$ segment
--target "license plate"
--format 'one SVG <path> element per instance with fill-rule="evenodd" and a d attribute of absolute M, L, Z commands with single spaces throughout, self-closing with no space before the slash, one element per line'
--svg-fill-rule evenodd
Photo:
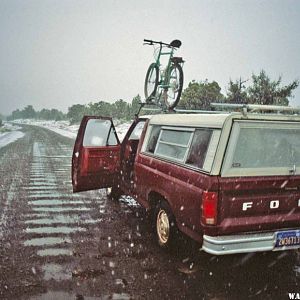
<path fill-rule="evenodd" d="M 276 242 L 275 246 L 276 248 L 285 247 L 293 247 L 299 245 L 300 245 L 300 230 L 293 230 L 289 231 L 277 232 L 276 237 Z"/>

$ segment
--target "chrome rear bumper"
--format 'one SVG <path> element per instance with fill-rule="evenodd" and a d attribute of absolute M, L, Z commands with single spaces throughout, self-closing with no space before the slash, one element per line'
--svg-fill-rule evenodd
<path fill-rule="evenodd" d="M 257 252 L 266 251 L 278 251 L 294 249 L 300 248 L 300 245 L 295 246 L 291 247 L 285 247 L 275 248 L 276 238 L 276 232 L 267 232 L 269 233 L 246 234 L 239 235 L 221 236 L 213 236 L 203 235 L 203 241 L 202 250 L 208 253 L 216 255 L 221 255 L 241 253 Z"/>

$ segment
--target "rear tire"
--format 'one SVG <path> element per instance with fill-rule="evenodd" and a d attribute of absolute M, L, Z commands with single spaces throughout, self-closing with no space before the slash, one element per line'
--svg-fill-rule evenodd
<path fill-rule="evenodd" d="M 176 239 L 177 233 L 177 228 L 174 215 L 173 215 L 171 210 L 167 202 L 163 201 L 161 201 L 158 205 L 155 210 L 155 228 L 158 244 L 161 248 L 167 249 L 171 249 Z"/>
<path fill-rule="evenodd" d="M 171 67 L 170 72 L 170 78 L 169 87 L 166 92 L 166 96 L 164 97 L 165 103 L 168 109 L 174 109 L 177 105 L 180 99 L 183 87 L 183 71 L 181 65 L 177 64 L 173 64 Z"/>
<path fill-rule="evenodd" d="M 152 63 L 149 67 L 146 74 L 144 87 L 145 99 L 146 97 L 146 102 L 151 102 L 151 98 L 153 98 L 155 97 L 158 85 L 159 77 L 159 70 L 158 66 L 154 63 Z"/>

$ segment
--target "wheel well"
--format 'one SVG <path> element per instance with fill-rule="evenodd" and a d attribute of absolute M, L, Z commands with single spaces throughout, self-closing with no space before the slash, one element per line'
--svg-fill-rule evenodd
<path fill-rule="evenodd" d="M 150 209 L 152 210 L 155 209 L 155 208 L 160 201 L 164 201 L 168 202 L 165 198 L 165 197 L 160 194 L 160 193 L 152 191 L 153 192 L 150 192 L 148 196 L 148 200 L 150 205 Z"/>

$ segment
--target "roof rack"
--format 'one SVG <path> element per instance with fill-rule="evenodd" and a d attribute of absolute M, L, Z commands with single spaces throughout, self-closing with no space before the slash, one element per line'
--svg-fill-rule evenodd
<path fill-rule="evenodd" d="M 206 110 L 181 109 L 174 108 L 173 110 L 165 111 L 160 108 L 143 107 L 142 110 L 145 111 L 154 111 L 166 113 L 190 113 L 190 114 L 194 113 L 205 114 L 209 114 L 224 113 L 224 111 Z"/>
<path fill-rule="evenodd" d="M 198 110 L 194 109 L 196 110 L 190 109 L 178 109 L 176 108 L 173 110 L 177 113 L 191 113 L 208 114 L 224 114 L 224 111 L 207 110 Z"/>
<path fill-rule="evenodd" d="M 194 113 L 203 114 L 224 114 L 224 111 L 210 110 L 204 110 L 190 109 L 186 109 L 176 108 L 169 110 L 167 110 L 157 105 L 150 104 L 144 103 L 143 102 L 138 104 L 140 104 L 140 107 L 137 113 L 136 114 L 137 117 L 141 111 L 149 111 L 163 113 L 167 114 L 172 113 L 183 113 L 190 114 Z"/>
<path fill-rule="evenodd" d="M 240 111 L 245 115 L 248 113 L 259 112 L 268 112 L 287 113 L 300 114 L 300 107 L 296 107 L 273 105 L 246 104 L 219 103 L 210 103 L 212 110 L 183 109 L 175 108 L 171 110 L 167 110 L 159 106 L 151 104 L 144 103 L 140 103 L 140 107 L 136 115 L 137 117 L 141 110 L 146 111 L 150 111 L 164 113 L 184 113 L 189 114 L 187 113 L 210 114 L 221 114 L 233 112 Z M 216 108 L 219 110 L 214 110 Z"/>
<path fill-rule="evenodd" d="M 239 104 L 219 103 L 211 103 L 211 107 L 215 108 L 236 109 L 242 109 L 242 111 L 245 115 L 248 112 L 255 112 L 260 111 L 264 112 L 268 111 L 283 112 L 287 112 L 300 113 L 300 108 L 298 108 L 287 106 L 269 105 L 249 104 Z"/>

